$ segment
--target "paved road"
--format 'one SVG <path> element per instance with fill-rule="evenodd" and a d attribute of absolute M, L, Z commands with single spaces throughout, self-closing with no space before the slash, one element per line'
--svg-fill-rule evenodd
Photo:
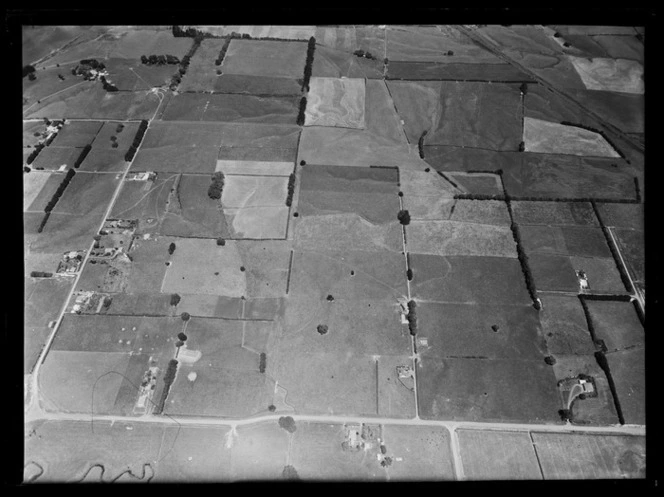
<path fill-rule="evenodd" d="M 624 260 L 620 249 L 616 239 L 611 228 L 607 228 L 620 259 L 622 265 L 634 291 L 634 295 L 640 307 L 643 314 L 645 314 L 645 303 L 642 295 L 637 286 L 635 285 L 630 273 Z"/>

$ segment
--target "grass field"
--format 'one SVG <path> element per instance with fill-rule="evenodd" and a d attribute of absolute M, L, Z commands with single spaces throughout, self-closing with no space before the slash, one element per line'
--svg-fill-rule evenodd
<path fill-rule="evenodd" d="M 64 176 L 47 172 L 32 172 L 27 174 L 23 174 L 23 210 L 27 211 L 42 212 L 63 180 Z"/>
<path fill-rule="evenodd" d="M 589 108 L 604 120 L 625 132 L 634 133 L 643 133 L 645 129 L 645 104 L 644 95 L 640 94 L 624 93 L 620 93 L 612 91 L 592 90 L 579 89 L 570 91 L 571 95 L 584 106 Z"/>
<path fill-rule="evenodd" d="M 439 196 L 431 195 L 427 196 L 407 195 L 403 197 L 404 208 L 408 210 L 412 220 L 446 220 L 470 223 L 478 223 L 486 225 L 507 226 L 511 223 L 510 218 L 505 202 L 500 201 L 488 201 L 456 200 Z"/>
<path fill-rule="evenodd" d="M 615 262 L 613 258 L 586 257 L 572 256 L 570 261 L 575 270 L 581 269 L 585 271 L 591 292 L 607 293 L 612 294 L 621 294 L 626 292 L 624 284 L 623 284 Z"/>
<path fill-rule="evenodd" d="M 237 428 L 233 438 L 231 465 L 234 480 L 249 480 L 260 481 L 280 479 L 284 468 L 287 464 L 291 437 L 289 433 L 280 427 L 277 421 L 271 421 L 250 426 L 241 426 Z"/>
<path fill-rule="evenodd" d="M 609 227 L 632 229 L 642 231 L 644 230 L 644 204 L 613 204 L 608 203 L 604 204 L 598 204 L 597 207 L 604 224 Z"/>
<path fill-rule="evenodd" d="M 73 168 L 76 161 L 80 156 L 82 149 L 80 148 L 66 147 L 50 146 L 43 149 L 30 166 L 34 168 L 42 168 L 48 170 L 57 170 L 64 166 L 67 168 Z"/>
<path fill-rule="evenodd" d="M 22 32 L 22 59 L 24 64 L 33 63 L 49 54 L 55 47 L 61 47 L 77 38 L 83 41 L 96 37 L 103 33 L 103 29 L 89 29 L 89 27 L 73 26 L 24 26 Z"/>
<path fill-rule="evenodd" d="M 501 179 L 499 175 L 494 174 L 476 173 L 470 174 L 459 172 L 457 173 L 447 173 L 446 175 L 452 179 L 459 189 L 466 193 L 485 195 L 504 195 Z"/>
<path fill-rule="evenodd" d="M 520 228 L 523 246 L 527 253 L 546 253 L 586 257 L 596 257 L 603 258 L 612 257 L 602 230 L 598 228 L 569 226 L 525 225 Z"/>
<path fill-rule="evenodd" d="M 163 437 L 154 478 L 154 482 L 161 483 L 189 482 L 194 480 L 209 482 L 228 481 L 231 477 L 230 465 L 231 461 L 231 451 L 226 446 L 226 438 L 231 428 L 223 425 L 204 426 L 179 425 L 162 427 Z"/>
<path fill-rule="evenodd" d="M 418 389 L 419 415 L 424 419 L 458 420 L 494 422 L 555 423 L 561 421 L 557 412 L 560 407 L 555 377 L 551 368 L 543 360 L 483 359 L 466 357 L 458 358 L 440 358 L 435 352 L 423 351 L 418 366 Z"/>
<path fill-rule="evenodd" d="M 548 351 L 555 356 L 562 355 L 591 355 L 596 351 L 587 324 L 586 317 L 578 297 L 574 296 L 547 294 L 540 294 L 543 306 L 540 316 L 542 327 L 542 332 L 546 340 Z"/>
<path fill-rule="evenodd" d="M 383 62 L 381 57 L 379 60 L 373 60 L 362 57 L 358 57 L 348 51 L 319 45 L 318 38 L 312 70 L 313 77 L 340 78 L 355 78 L 382 79 L 383 75 Z"/>
<path fill-rule="evenodd" d="M 284 204 L 287 192 L 287 179 L 284 177 L 276 177 L 232 175 L 226 178 L 221 200 L 223 206 L 233 208 L 256 207 L 273 207 L 280 206 Z"/>
<path fill-rule="evenodd" d="M 118 185 L 119 180 L 115 175 L 88 173 L 79 173 L 74 176 L 53 210 L 54 213 L 78 215 L 88 215 L 99 212 L 105 212 L 114 192 Z"/>
<path fill-rule="evenodd" d="M 55 278 L 41 279 L 25 278 L 25 297 L 24 319 L 25 328 L 23 353 L 24 363 L 24 373 L 29 373 L 34 366 L 41 350 L 52 330 L 48 326 L 50 321 L 57 319 L 60 311 L 65 304 L 66 298 L 73 282 L 68 279 Z M 44 268 L 52 271 L 56 268 Z"/>
<path fill-rule="evenodd" d="M 576 275 L 575 270 L 580 269 L 587 269 L 582 267 L 575 267 L 568 256 L 533 252 L 528 254 L 529 263 L 537 290 L 544 291 L 548 290 L 555 291 L 579 292 L 579 283 Z M 592 288 L 592 277 L 589 273 L 588 277 Z"/>
<path fill-rule="evenodd" d="M 72 75 L 68 68 L 62 68 L 53 67 L 40 70 L 35 73 L 36 79 L 32 81 L 25 77 L 22 82 L 23 88 L 23 108 L 25 109 L 41 100 L 46 98 L 53 94 L 66 90 L 80 84 L 84 79 Z"/>
<path fill-rule="evenodd" d="M 294 97 L 262 97 L 250 95 L 232 94 L 205 94 L 183 93 L 175 96 L 170 100 L 162 116 L 163 121 L 202 121 L 277 124 L 295 124 L 300 99 Z"/>
<path fill-rule="evenodd" d="M 294 225 L 294 247 L 303 250 L 342 250 L 390 252 L 399 252 L 403 249 L 401 228 L 396 218 L 395 212 L 395 222 L 374 225 L 356 214 L 335 214 L 300 218 Z"/>
<path fill-rule="evenodd" d="M 403 146 L 407 144 L 407 139 L 401 124 L 401 120 L 388 89 L 384 81 L 374 80 L 365 80 L 365 120 L 366 130 L 376 137 L 391 141 L 396 146 Z"/>
<path fill-rule="evenodd" d="M 215 75 L 216 79 L 212 82 L 212 90 L 219 93 L 280 96 L 299 96 L 302 92 L 301 85 L 297 79 L 280 77 L 233 74 L 222 74 L 220 75 Z"/>
<path fill-rule="evenodd" d="M 93 148 L 86 156 L 80 167 L 80 171 L 93 172 L 123 172 L 127 165 L 125 161 L 125 154 L 127 150 L 121 150 L 98 148 Z"/>
<path fill-rule="evenodd" d="M 202 146 L 198 147 L 194 146 L 173 146 L 145 149 L 142 146 L 132 164 L 131 171 L 136 172 L 141 171 L 181 173 L 210 173 L 214 172 L 218 153 L 218 147 Z"/>
<path fill-rule="evenodd" d="M 618 158 L 620 156 L 606 140 L 598 133 L 577 127 L 553 123 L 528 117 L 524 117 L 524 132 L 523 139 L 526 151 L 536 153 L 565 154 L 585 156 L 608 157 Z"/>
<path fill-rule="evenodd" d="M 211 199 L 207 194 L 211 181 L 210 176 L 182 174 L 176 181 L 175 190 L 169 200 L 169 205 L 161 226 L 161 233 L 173 236 L 222 237 L 228 237 L 228 227 L 219 200 Z"/>
<path fill-rule="evenodd" d="M 624 93 L 644 94 L 643 68 L 642 64 L 632 60 L 607 58 L 600 58 L 596 57 L 589 60 L 583 57 L 569 57 L 569 59 L 578 73 L 587 89 L 609 91 Z"/>
<path fill-rule="evenodd" d="M 178 89 L 183 92 L 194 92 L 211 91 L 215 85 L 218 78 L 217 70 L 221 68 L 214 63 L 227 40 L 222 39 L 217 39 L 209 38 L 202 40 L 199 46 L 191 59 L 186 72 Z M 178 66 L 172 66 L 171 73 L 175 73 Z"/>
<path fill-rule="evenodd" d="M 284 205 L 279 207 L 269 206 L 248 207 L 240 208 L 224 208 L 224 214 L 231 239 L 254 239 L 258 240 L 267 239 L 286 239 L 286 234 L 289 211 L 288 207 Z"/>
<path fill-rule="evenodd" d="M 344 250 L 340 251 L 325 250 L 315 251 L 305 251 L 295 250 L 293 257 L 289 293 L 298 296 L 316 295 L 322 299 L 331 294 L 337 299 L 376 299 L 394 301 L 399 297 L 407 294 L 405 275 L 406 266 L 403 256 L 397 253 L 382 253 Z"/>
<path fill-rule="evenodd" d="M 250 40 L 232 39 L 221 66 L 222 72 L 228 74 L 272 76 L 291 78 L 300 78 L 303 74 L 306 56 L 307 45 L 303 43 L 265 40 Z"/>
<path fill-rule="evenodd" d="M 70 214 L 52 213 L 41 234 L 36 235 L 30 242 L 29 252 L 40 253 L 62 253 L 72 250 L 87 250 L 92 242 L 92 238 L 96 233 L 103 219 L 103 213 L 97 208 L 95 212 L 80 214 Z M 39 222 L 43 217 L 40 213 Z"/>
<path fill-rule="evenodd" d="M 167 268 L 166 264 L 171 258 L 168 253 L 168 248 L 171 243 L 176 243 L 179 239 L 170 237 L 161 236 L 157 237 L 152 237 L 146 240 L 141 238 L 135 239 L 129 254 L 132 259 L 131 270 L 127 284 L 126 292 L 131 293 L 137 293 L 141 292 L 152 293 L 157 293 L 161 291 L 162 284 Z"/>
<path fill-rule="evenodd" d="M 446 26 L 440 29 L 436 28 L 419 28 L 407 27 L 391 27 L 386 30 L 386 56 L 391 61 L 410 61 L 462 63 L 483 63 L 494 64 L 502 62 L 499 58 L 477 45 L 455 28 Z M 446 55 L 451 50 L 454 55 Z"/>
<path fill-rule="evenodd" d="M 533 432 L 532 436 L 543 473 L 546 479 L 605 479 L 630 478 L 645 478 L 645 437 L 612 435 L 553 434 Z"/>
<path fill-rule="evenodd" d="M 314 190 L 301 190 L 299 196 L 297 208 L 300 216 L 307 217 L 323 216 L 335 214 L 349 214 L 353 213 L 372 224 L 381 224 L 393 221 L 399 211 L 399 200 L 396 194 L 351 192 L 345 193 L 336 191 Z"/>
<path fill-rule="evenodd" d="M 25 446 L 25 462 L 34 461 L 44 469 L 44 473 L 35 482 L 71 482 L 80 480 L 93 465 L 100 464 L 104 469 L 103 481 L 111 481 L 119 477 L 123 472 L 130 471 L 139 478 L 143 475 L 143 464 L 150 464 L 154 466 L 159 454 L 163 435 L 163 427 L 144 423 L 110 422 L 95 420 L 92 431 L 89 419 L 85 421 L 47 421 L 30 425 L 31 431 L 26 437 Z"/>
<path fill-rule="evenodd" d="M 515 221 L 520 225 L 530 225 L 528 224 L 556 226 L 563 225 L 578 226 L 599 227 L 599 223 L 595 215 L 591 204 L 587 202 L 526 202 L 516 201 L 511 203 Z M 632 207 L 628 204 L 599 204 L 598 207 L 602 213 L 604 208 L 610 206 L 619 206 Z"/>
<path fill-rule="evenodd" d="M 46 117 L 50 119 L 59 119 L 63 118 L 72 119 L 96 119 L 121 120 L 150 119 L 159 105 L 160 99 L 155 94 L 140 92 L 121 92 L 109 93 L 105 91 L 100 83 L 95 82 L 82 84 L 63 93 L 56 99 L 45 99 L 39 104 L 31 108 L 23 117 L 28 119 Z"/>
<path fill-rule="evenodd" d="M 35 136 L 35 134 L 40 135 L 46 132 L 46 124 L 41 119 L 36 121 L 23 121 L 23 147 L 28 148 L 35 147 L 42 138 L 42 136 Z"/>
<path fill-rule="evenodd" d="M 305 126 L 334 126 L 348 128 L 365 128 L 365 83 L 363 79 L 355 78 L 351 79 L 345 78 L 331 78 L 313 77 L 310 81 L 310 87 L 305 114 Z"/>
<path fill-rule="evenodd" d="M 645 347 L 638 347 L 607 354 L 608 363 L 616 386 L 616 390 L 626 424 L 634 424 L 645 425 L 646 420 L 645 351 Z"/>
<path fill-rule="evenodd" d="M 625 261 L 630 274 L 634 280 L 645 281 L 645 241 L 644 232 L 630 229 L 614 229 L 613 232 L 620 250 L 620 252 Z"/>
<path fill-rule="evenodd" d="M 215 171 L 220 171 L 227 175 L 262 176 L 266 175 L 277 176 L 289 176 L 293 171 L 295 166 L 293 162 L 277 161 L 260 161 L 238 160 L 218 160 Z"/>
<path fill-rule="evenodd" d="M 444 256 L 482 256 L 505 257 L 517 257 L 516 246 L 510 229 L 505 226 L 482 225 L 450 221 L 412 221 L 406 229 L 408 249 L 414 253 Z"/>
<path fill-rule="evenodd" d="M 534 447 L 528 432 L 499 432 L 462 429 L 457 431 L 463 465 L 464 474 L 467 480 L 539 480 L 543 478 L 539 467 Z"/>
<path fill-rule="evenodd" d="M 52 143 L 53 146 L 60 147 L 78 147 L 80 148 L 92 143 L 99 132 L 105 123 L 101 121 L 67 121 L 58 133 Z"/>
<path fill-rule="evenodd" d="M 139 293 L 117 293 L 112 296 L 112 303 L 106 313 L 110 315 L 129 315 L 133 314 L 138 315 L 161 316 L 173 316 L 176 312 L 176 308 L 170 305 L 170 295 L 154 293 L 141 292 Z"/>
<path fill-rule="evenodd" d="M 118 121 L 109 121 L 104 123 L 96 135 L 92 144 L 92 149 L 106 149 L 110 150 L 114 149 L 112 145 L 114 141 L 118 144 L 117 150 L 125 152 L 129 149 L 134 139 L 139 128 L 139 123 L 135 122 L 127 122 L 123 123 Z"/>
<path fill-rule="evenodd" d="M 181 294 L 181 300 L 177 307 L 177 312 L 188 312 L 191 316 L 212 317 L 234 319 L 238 319 L 242 317 L 242 312 L 243 302 L 240 298 L 222 297 L 214 295 L 200 294 Z"/>
<path fill-rule="evenodd" d="M 485 148 L 502 151 L 516 151 L 521 140 L 520 93 L 516 84 L 494 84 L 470 82 L 412 82 L 390 81 L 387 84 L 401 118 L 405 121 L 405 130 L 410 143 L 416 143 L 424 131 L 428 132 L 424 140 L 427 145 L 449 145 Z"/>
<path fill-rule="evenodd" d="M 396 168 L 361 168 L 349 166 L 306 166 L 302 169 L 301 190 L 344 192 L 348 193 L 353 192 L 365 194 L 370 193 L 387 193 L 396 194 L 398 190 L 396 184 L 399 178 L 399 173 Z"/>
<path fill-rule="evenodd" d="M 409 62 L 390 61 L 387 75 L 389 79 L 418 81 L 427 80 L 436 80 L 461 81 L 465 80 L 501 82 L 532 81 L 532 78 L 510 64 L 502 63 L 450 63 L 442 61 L 436 62 Z"/>
<path fill-rule="evenodd" d="M 417 308 L 418 327 L 417 334 L 428 339 L 428 345 L 425 350 L 427 358 L 454 358 L 473 357 L 489 359 L 519 359 L 542 360 L 546 353 L 546 347 L 541 331 L 538 314 L 531 306 L 447 304 L 427 302 L 419 304 Z M 498 326 L 498 331 L 493 331 L 492 326 Z M 422 363 L 426 367 L 427 361 L 423 359 Z"/>
<path fill-rule="evenodd" d="M 433 255 L 411 254 L 410 258 L 414 276 L 411 285 L 411 293 L 416 300 L 453 303 L 512 304 L 526 304 L 530 302 L 520 264 L 515 258 L 508 258 L 468 256 L 456 256 L 444 257 Z"/>
<path fill-rule="evenodd" d="M 173 75 L 178 69 L 177 65 L 150 66 L 142 64 L 138 57 L 136 58 L 109 58 L 105 62 L 108 73 L 107 80 L 121 91 L 140 91 L 149 90 L 155 87 L 163 87 L 169 84 Z M 160 56 L 166 53 L 159 52 Z"/>

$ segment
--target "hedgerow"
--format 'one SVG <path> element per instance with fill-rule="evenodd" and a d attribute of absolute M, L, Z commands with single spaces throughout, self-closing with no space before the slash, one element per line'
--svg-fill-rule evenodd
<path fill-rule="evenodd" d="M 37 156 L 44 147 L 45 145 L 41 143 L 37 145 L 36 146 L 34 150 L 33 150 L 26 160 L 26 162 L 29 166 L 35 160 Z"/>
<path fill-rule="evenodd" d="M 31 277 L 38 278 L 49 278 L 53 276 L 53 274 L 49 272 L 36 271 L 32 271 L 30 274 Z"/>
<path fill-rule="evenodd" d="M 298 116 L 297 117 L 296 124 L 300 126 L 303 126 L 305 122 L 305 113 L 307 102 L 307 101 L 306 97 L 302 97 L 300 101 L 299 108 Z"/>
<path fill-rule="evenodd" d="M 50 212 L 46 212 L 37 230 L 38 233 L 41 233 L 50 216 Z"/>
<path fill-rule="evenodd" d="M 410 215 L 408 210 L 400 210 L 397 215 L 397 219 L 399 220 L 402 225 L 408 225 L 410 222 Z"/>
<path fill-rule="evenodd" d="M 137 133 L 129 149 L 125 155 L 125 161 L 129 162 L 132 161 L 137 150 L 141 143 L 148 126 L 148 120 L 142 120 L 137 131 Z"/>
<path fill-rule="evenodd" d="M 308 45 L 305 65 L 304 72 L 304 77 L 302 85 L 302 91 L 309 91 L 309 82 L 311 77 L 312 71 L 312 66 L 314 58 L 314 54 L 316 42 L 315 37 L 312 36 L 308 41 Z"/>
<path fill-rule="evenodd" d="M 169 84 L 169 89 L 173 91 L 177 89 L 181 81 L 181 79 L 186 73 L 191 59 L 199 47 L 204 38 L 212 37 L 211 35 L 193 30 L 197 33 L 194 37 L 194 43 L 188 52 L 180 62 L 180 66 L 177 72 L 172 76 L 170 86 Z"/>
<path fill-rule="evenodd" d="M 286 200 L 286 205 L 290 207 L 292 204 L 292 199 L 294 194 L 295 188 L 295 182 L 296 178 L 295 173 L 291 173 L 289 176 L 288 185 L 288 194 Z"/>
<path fill-rule="evenodd" d="M 541 304 L 537 292 L 536 287 L 529 264 L 527 255 L 524 250 L 522 245 L 520 232 L 517 223 L 512 222 L 510 226 L 512 231 L 514 241 L 516 242 L 517 253 L 518 257 L 526 283 L 527 289 L 533 303 L 534 309 L 541 310 Z"/>
<path fill-rule="evenodd" d="M 81 164 L 84 160 L 90 151 L 92 147 L 90 144 L 89 144 L 85 146 L 81 152 L 81 153 L 74 164 L 74 168 L 79 168 Z"/>
<path fill-rule="evenodd" d="M 260 373 L 264 373 L 266 369 L 266 352 L 265 354 L 264 352 L 260 354 L 259 365 L 259 371 Z"/>
<path fill-rule="evenodd" d="M 53 196 L 44 209 L 45 213 L 50 213 L 57 203 L 59 199 L 62 195 L 64 191 L 75 174 L 75 169 L 69 169 L 63 180 L 56 191 Z"/>
<path fill-rule="evenodd" d="M 415 336 L 417 332 L 417 326 L 416 307 L 416 303 L 414 300 L 410 300 L 407 305 L 409 310 L 407 317 L 410 334 L 413 336 Z"/>
<path fill-rule="evenodd" d="M 428 132 L 427 130 L 424 130 L 418 141 L 418 146 L 420 158 L 423 159 L 425 158 L 424 153 L 424 138 Z"/>
<path fill-rule="evenodd" d="M 141 60 L 142 64 L 147 65 L 157 65 L 159 66 L 168 64 L 169 65 L 175 65 L 181 63 L 178 57 L 171 55 L 152 55 L 148 56 L 142 55 Z"/>
<path fill-rule="evenodd" d="M 164 385 L 159 399 L 155 407 L 154 412 L 156 414 L 162 414 L 165 403 L 167 397 L 171 386 L 175 379 L 178 363 L 177 359 L 171 359 L 168 364 L 166 371 L 163 378 Z"/>

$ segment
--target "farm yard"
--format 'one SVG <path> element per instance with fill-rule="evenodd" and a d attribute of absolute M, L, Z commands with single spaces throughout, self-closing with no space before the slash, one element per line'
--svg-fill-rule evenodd
<path fill-rule="evenodd" d="M 294 480 L 413 481 L 645 478 L 645 299 L 644 28 L 638 27 L 488 25 L 238 26 L 23 27 L 23 127 L 25 482 L 149 482 Z"/>

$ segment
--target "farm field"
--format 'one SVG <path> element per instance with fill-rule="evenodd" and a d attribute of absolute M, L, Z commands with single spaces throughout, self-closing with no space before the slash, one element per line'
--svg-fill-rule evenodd
<path fill-rule="evenodd" d="M 355 78 L 333 78 L 313 77 L 310 82 L 309 96 L 305 113 L 305 126 L 336 126 L 346 128 L 356 128 L 361 129 L 365 128 L 364 104 L 365 100 L 365 87 L 363 79 Z"/>
<path fill-rule="evenodd" d="M 252 40 L 232 39 L 221 66 L 222 72 L 226 74 L 285 77 L 290 78 L 300 78 L 303 74 L 306 56 L 307 44 L 299 42 L 263 40 Z"/>
<path fill-rule="evenodd" d="M 59 482 L 448 481 L 646 478 L 645 253 L 645 32 L 652 20 L 637 10 L 620 17 L 625 26 L 491 25 L 282 25 L 48 26 L 34 13 L 20 23 L 23 56 L 22 103 L 24 298 L 24 483 Z"/>
<path fill-rule="evenodd" d="M 464 473 L 467 478 L 473 480 L 541 480 L 542 476 L 530 434 L 526 432 L 487 432 L 463 429 L 458 431 L 459 443 L 464 466 Z"/>
<path fill-rule="evenodd" d="M 643 478 L 645 469 L 645 437 L 633 436 L 607 435 L 555 434 L 533 432 L 532 436 L 543 473 L 545 479 L 576 479 Z"/>
<path fill-rule="evenodd" d="M 468 256 L 443 256 L 419 254 L 411 254 L 410 258 L 414 276 L 411 285 L 411 293 L 416 300 L 451 303 L 516 304 L 526 304 L 530 303 L 523 275 L 519 262 L 514 258 Z M 538 282 L 537 275 L 533 270 L 535 281 Z"/>

